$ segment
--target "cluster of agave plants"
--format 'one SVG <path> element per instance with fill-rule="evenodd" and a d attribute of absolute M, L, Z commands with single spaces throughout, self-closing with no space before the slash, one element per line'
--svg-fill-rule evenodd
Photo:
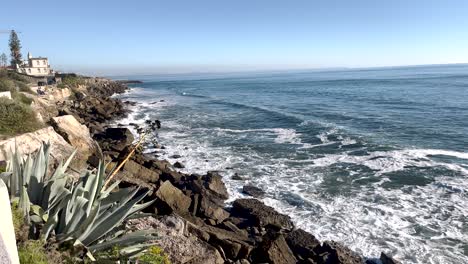
<path fill-rule="evenodd" d="M 24 157 L 17 151 L 11 152 L 7 165 L 6 172 L 0 174 L 1 179 L 8 185 L 11 201 L 17 203 L 30 227 L 30 236 L 35 238 L 70 246 L 74 256 L 81 259 L 88 258 L 93 262 L 97 258 L 105 258 L 106 254 L 99 254 L 118 247 L 120 259 L 123 255 L 128 261 L 143 254 L 146 249 L 153 245 L 156 238 L 156 230 L 143 230 L 130 232 L 124 228 L 124 224 L 127 219 L 140 217 L 146 215 L 140 211 L 149 206 L 152 202 L 142 202 L 148 191 L 137 188 L 118 188 L 119 181 L 115 181 L 112 185 L 106 186 L 106 165 L 101 161 L 98 167 L 91 171 L 87 170 L 75 181 L 66 172 L 75 152 L 65 162 L 61 162 L 52 173 L 48 176 L 50 144 L 44 143 L 37 152 Z"/>

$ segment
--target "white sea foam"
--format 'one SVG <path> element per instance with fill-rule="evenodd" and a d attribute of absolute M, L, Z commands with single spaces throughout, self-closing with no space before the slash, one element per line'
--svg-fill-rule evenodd
<path fill-rule="evenodd" d="M 430 167 L 439 166 L 468 175 L 468 169 L 467 169 L 460 165 L 434 161 L 429 156 L 439 155 L 450 156 L 464 159 L 468 159 L 468 153 L 452 151 L 431 149 L 404 149 L 406 150 L 382 151 L 377 151 L 373 152 L 368 155 L 361 156 L 349 155 L 348 153 L 338 154 L 328 154 L 321 158 L 315 159 L 313 160 L 316 166 L 326 167 L 338 163 L 350 163 L 362 165 L 374 170 L 378 171 L 378 175 L 391 172 L 402 170 L 409 166 L 422 167 Z"/>
<path fill-rule="evenodd" d="M 460 159 L 468 159 L 468 153 L 455 151 L 432 149 L 409 149 L 370 152 L 366 155 L 358 156 L 343 151 L 338 154 L 326 154 L 320 157 L 300 160 L 291 160 L 287 158 L 274 158 L 247 151 L 243 152 L 227 147 L 216 146 L 212 142 L 214 136 L 229 136 L 241 138 L 248 136 L 267 137 L 277 144 L 302 144 L 300 133 L 286 129 L 254 129 L 238 130 L 215 128 L 192 129 L 188 126 L 175 120 L 164 120 L 164 129 L 160 134 L 161 143 L 169 148 L 160 151 L 161 157 L 169 159 L 171 162 L 180 161 L 187 167 L 182 171 L 204 173 L 209 170 L 222 170 L 231 197 L 229 201 L 245 196 L 240 192 L 242 185 L 249 183 L 262 187 L 266 192 L 265 203 L 292 217 L 297 226 L 306 229 L 322 240 L 334 240 L 339 241 L 368 257 L 378 257 L 382 251 L 393 255 L 404 263 L 468 263 L 468 257 L 463 253 L 468 242 L 468 232 L 466 232 L 468 209 L 468 197 L 467 164 L 451 163 L 442 161 L 433 156 L 448 156 Z M 379 177 L 377 181 L 351 189 L 348 193 L 331 195 L 327 193 L 327 174 L 321 172 L 320 168 L 328 169 L 331 165 L 348 163 L 365 166 L 375 171 L 374 177 Z M 406 186 L 397 189 L 384 187 L 389 180 L 384 173 L 405 170 L 408 166 L 421 167 L 441 167 L 461 175 L 456 177 L 452 175 L 439 175 L 430 183 L 420 186 Z M 321 143 L 314 146 L 329 144 L 351 145 L 356 143 L 354 139 L 336 136 L 337 141 L 330 140 L 329 136 L 337 133 L 333 127 L 319 136 Z M 236 172 L 247 179 L 244 181 L 231 180 L 230 176 Z M 351 171 L 349 175 L 360 176 L 360 171 Z M 180 159 L 170 158 L 174 154 L 183 155 Z M 346 175 L 338 177 L 346 182 Z M 234 171 L 225 169 L 234 166 Z M 365 179 L 366 175 L 356 179 Z"/>

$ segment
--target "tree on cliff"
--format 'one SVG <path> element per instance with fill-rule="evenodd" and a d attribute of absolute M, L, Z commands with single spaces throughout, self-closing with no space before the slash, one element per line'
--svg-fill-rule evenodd
<path fill-rule="evenodd" d="M 0 66 L 5 67 L 7 64 L 7 57 L 5 53 L 2 53 L 0 56 Z"/>
<path fill-rule="evenodd" d="M 17 34 L 13 29 L 10 34 L 9 45 L 11 53 L 11 66 L 16 66 L 16 64 L 21 64 L 22 60 L 21 48 L 21 44 Z"/>

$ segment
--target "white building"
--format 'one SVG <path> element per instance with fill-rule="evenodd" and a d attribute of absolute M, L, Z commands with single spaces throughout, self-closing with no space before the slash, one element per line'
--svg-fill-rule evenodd
<path fill-rule="evenodd" d="M 33 58 L 31 54 L 28 51 L 28 61 L 20 65 L 18 63 L 16 66 L 16 70 L 18 73 L 22 73 L 27 75 L 36 76 L 49 76 L 54 74 L 54 71 L 51 69 L 47 58 L 43 57 L 37 57 Z"/>

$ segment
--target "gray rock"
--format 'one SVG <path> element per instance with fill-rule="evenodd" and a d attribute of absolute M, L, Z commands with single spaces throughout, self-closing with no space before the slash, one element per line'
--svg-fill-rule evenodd
<path fill-rule="evenodd" d="M 266 193 L 263 190 L 255 186 L 249 185 L 245 185 L 247 186 L 243 186 L 243 188 L 242 192 L 248 195 L 255 197 L 256 198 L 261 197 Z"/>
<path fill-rule="evenodd" d="M 271 235 L 267 235 L 263 241 L 253 254 L 253 259 L 255 263 L 261 263 L 284 264 L 296 264 L 297 260 L 282 235 Z"/>
<path fill-rule="evenodd" d="M 311 234 L 301 229 L 297 229 L 287 234 L 286 239 L 289 246 L 297 257 L 298 254 L 302 259 L 315 258 L 316 254 L 313 249 L 320 245 L 320 242 Z"/>
<path fill-rule="evenodd" d="M 185 168 L 185 167 L 181 162 L 177 161 L 178 162 L 175 162 L 173 166 L 176 168 Z"/>
<path fill-rule="evenodd" d="M 380 260 L 382 263 L 383 264 L 399 264 L 402 263 L 394 259 L 390 256 L 385 254 L 386 253 L 381 252 L 380 259 Z"/>
<path fill-rule="evenodd" d="M 266 205 L 262 202 L 258 200 L 254 199 L 238 199 L 233 203 L 232 214 L 235 216 L 245 217 L 253 220 L 255 225 L 263 227 L 271 226 L 280 229 L 284 229 L 289 230 L 293 229 L 294 225 L 289 216 L 284 215 L 279 213 L 272 208 Z"/>
<path fill-rule="evenodd" d="M 187 214 L 189 208 L 191 204 L 191 199 L 185 195 L 182 191 L 172 185 L 170 181 L 165 181 L 156 192 L 156 195 L 159 200 L 166 205 L 166 208 L 162 208 L 163 210 L 168 208 L 172 211 L 178 212 L 180 214 Z"/>
<path fill-rule="evenodd" d="M 363 258 L 355 252 L 343 245 L 337 242 L 333 241 L 325 241 L 322 246 L 316 248 L 315 251 L 318 253 L 319 257 L 317 262 L 320 263 L 330 264 L 334 263 L 339 264 L 364 264 L 365 262 Z"/>

